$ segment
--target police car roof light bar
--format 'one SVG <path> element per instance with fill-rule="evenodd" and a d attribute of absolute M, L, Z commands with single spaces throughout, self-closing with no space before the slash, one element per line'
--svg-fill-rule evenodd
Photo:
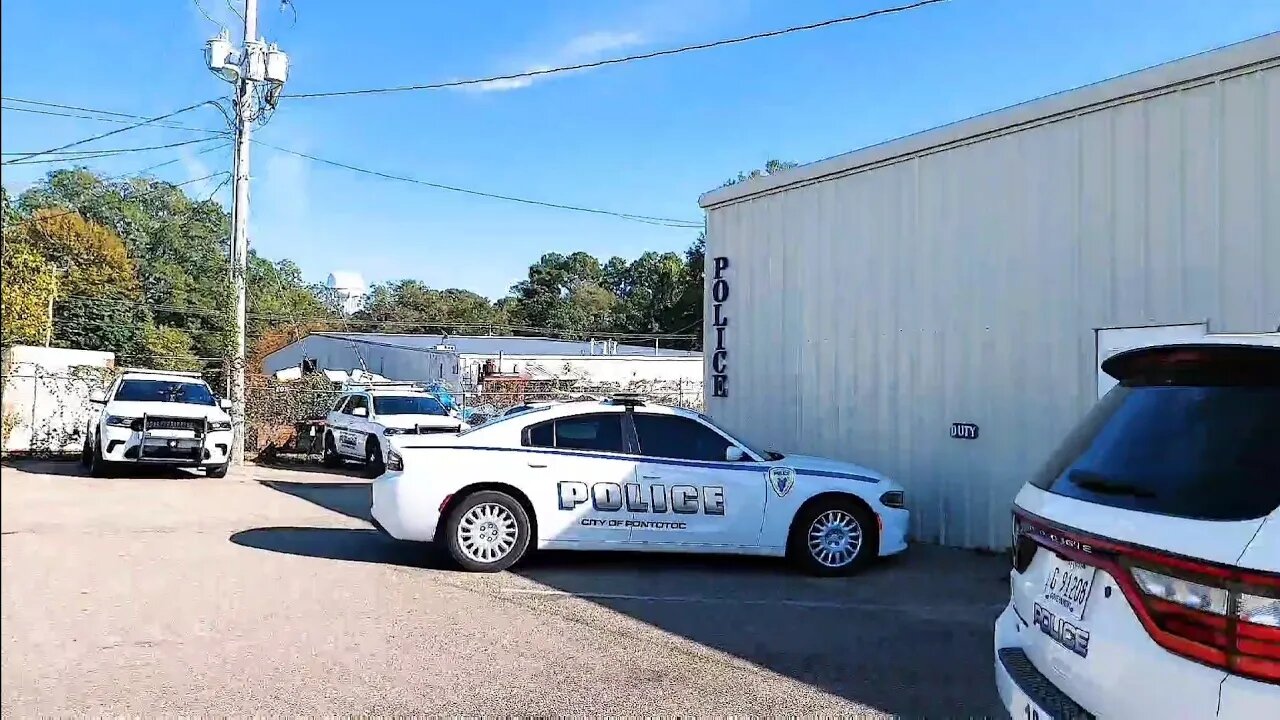
<path fill-rule="evenodd" d="M 614 404 L 622 405 L 628 407 L 645 406 L 645 399 L 643 395 L 636 393 L 618 393 L 610 396 L 609 401 Z"/>
<path fill-rule="evenodd" d="M 203 378 L 201 372 L 183 371 L 175 371 L 146 368 L 123 368 L 118 371 L 121 375 L 128 374 L 144 374 L 174 376 L 198 378 Z"/>

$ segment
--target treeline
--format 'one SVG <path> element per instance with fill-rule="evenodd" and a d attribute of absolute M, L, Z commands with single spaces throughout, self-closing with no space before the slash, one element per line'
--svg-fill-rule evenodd
<path fill-rule="evenodd" d="M 234 340 L 228 260 L 230 216 L 218 202 L 192 198 L 178 185 L 153 179 L 112 180 L 82 169 L 53 171 L 15 199 L 3 190 L 2 342 L 113 351 L 125 362 L 176 369 L 207 369 L 230 357 Z M 616 256 L 603 262 L 586 252 L 543 254 L 506 296 L 493 301 L 466 289 L 432 289 L 419 280 L 407 279 L 372 286 L 358 312 L 343 318 L 337 302 L 324 287 L 304 281 L 298 265 L 289 259 L 271 261 L 250 251 L 247 282 L 250 361 L 314 329 L 465 334 L 503 333 L 635 338 L 659 336 L 664 347 L 700 348 L 704 239 L 700 234 L 684 252 L 647 252 L 631 261 Z M 737 176 L 729 184 L 790 167 L 790 163 L 771 161 L 763 170 Z"/>

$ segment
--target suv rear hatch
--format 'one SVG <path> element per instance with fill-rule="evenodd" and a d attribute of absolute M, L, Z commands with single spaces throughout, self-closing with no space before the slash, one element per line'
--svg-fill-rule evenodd
<path fill-rule="evenodd" d="M 1177 688 L 1187 716 L 1216 713 L 1219 684 L 1229 673 L 1267 682 L 1280 682 L 1280 557 L 1246 551 L 1280 505 L 1280 348 L 1211 344 L 1146 348 L 1115 355 L 1102 368 L 1120 382 L 1087 414 L 1015 500 L 1012 591 L 1014 609 L 1033 632 L 1021 632 L 1024 653 L 1040 671 L 1085 708 L 1112 708 L 1117 687 L 1158 694 L 1158 687 Z M 1144 648 L 1171 662 L 1143 668 Z"/>

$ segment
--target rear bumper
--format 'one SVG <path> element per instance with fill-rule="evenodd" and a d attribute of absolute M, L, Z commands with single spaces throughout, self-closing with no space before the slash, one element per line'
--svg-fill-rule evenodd
<path fill-rule="evenodd" d="M 995 672 L 997 689 L 1002 703 L 1012 718 L 1028 717 L 1028 702 L 1047 712 L 1056 720 L 1091 720 L 1095 717 L 1055 686 L 1052 681 L 1035 667 L 1017 643 L 1020 622 L 1011 605 L 1007 606 L 997 620 L 995 627 Z"/>

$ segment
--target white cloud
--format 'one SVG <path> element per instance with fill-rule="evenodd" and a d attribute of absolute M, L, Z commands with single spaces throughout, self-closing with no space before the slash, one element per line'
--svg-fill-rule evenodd
<path fill-rule="evenodd" d="M 611 53 L 625 48 L 643 44 L 644 38 L 639 32 L 621 32 L 597 31 L 575 36 L 559 47 L 551 56 L 550 61 L 528 66 L 520 72 L 535 72 L 557 66 L 585 63 L 603 59 Z M 501 92 L 526 88 L 543 79 L 568 73 L 558 73 L 539 76 L 508 78 L 472 85 L 462 86 L 461 89 L 471 92 Z"/>

